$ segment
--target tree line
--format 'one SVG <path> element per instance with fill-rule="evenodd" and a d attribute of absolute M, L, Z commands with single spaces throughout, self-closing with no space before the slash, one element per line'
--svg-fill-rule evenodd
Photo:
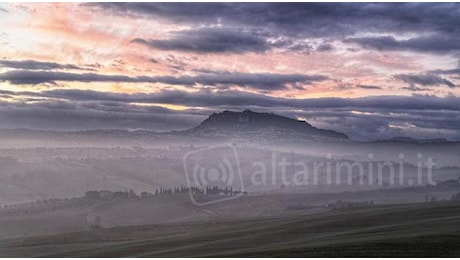
<path fill-rule="evenodd" d="M 0 205 L 0 213 L 9 215 L 13 214 L 29 214 L 36 212 L 55 210 L 59 208 L 73 207 L 90 204 L 99 201 L 115 201 L 141 199 L 149 198 L 171 194 L 182 194 L 187 193 L 209 195 L 232 196 L 243 192 L 240 191 L 235 191 L 232 186 L 228 187 L 220 188 L 217 186 L 192 186 L 190 187 L 183 185 L 170 188 L 161 187 L 152 192 L 143 191 L 138 195 L 134 190 L 122 191 L 94 190 L 86 191 L 82 197 L 68 198 L 64 198 L 40 199 L 33 201 L 23 203 Z"/>
<path fill-rule="evenodd" d="M 109 200 L 132 199 L 147 198 L 165 194 L 176 194 L 187 193 L 208 195 L 212 195 L 231 196 L 241 193 L 240 191 L 234 191 L 232 186 L 228 187 L 220 188 L 217 186 L 204 186 L 206 187 L 198 186 L 187 186 L 181 185 L 181 186 L 169 188 L 161 187 L 157 189 L 152 193 L 146 191 L 142 192 L 138 195 L 133 190 L 125 191 L 118 191 L 114 192 L 106 190 L 96 191 L 98 190 L 87 191 L 83 198 L 91 200 Z"/>

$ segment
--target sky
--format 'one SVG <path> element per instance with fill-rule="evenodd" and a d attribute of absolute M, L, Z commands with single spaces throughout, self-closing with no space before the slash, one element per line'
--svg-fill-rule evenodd
<path fill-rule="evenodd" d="M 163 131 L 187 129 L 196 125 L 213 113 L 225 110 L 271 112 L 306 121 L 316 127 L 344 132 L 355 140 L 374 140 L 402 136 L 417 138 L 443 138 L 460 141 L 460 4 L 454 3 L 190 3 L 0 3 L 0 128 L 23 128 L 66 131 L 97 129 L 140 129 Z"/>

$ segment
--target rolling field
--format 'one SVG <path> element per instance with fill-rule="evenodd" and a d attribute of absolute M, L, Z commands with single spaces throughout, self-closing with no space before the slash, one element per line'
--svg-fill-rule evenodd
<path fill-rule="evenodd" d="M 307 257 L 338 256 L 418 257 L 460 257 L 460 203 L 445 202 L 379 206 L 356 209 L 346 209 L 334 210 L 317 214 L 277 217 L 251 218 L 235 221 L 224 220 L 108 228 L 57 235 L 25 238 L 12 240 L 4 240 L 0 242 L 0 256 L 5 257 L 180 257 L 238 256 L 243 257 Z"/>

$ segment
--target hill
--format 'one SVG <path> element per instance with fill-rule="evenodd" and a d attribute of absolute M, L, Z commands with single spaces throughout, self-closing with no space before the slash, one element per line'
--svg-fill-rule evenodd
<path fill-rule="evenodd" d="M 261 217 L 243 220 L 211 221 L 123 227 L 118 227 L 57 235 L 26 238 L 0 242 L 0 256 L 5 257 L 135 257 L 227 257 L 231 256 L 246 257 L 456 257 L 460 256 L 458 244 L 460 240 L 460 204 L 453 202 L 439 202 L 399 205 L 392 205 L 364 208 L 339 209 L 318 214 L 277 217 Z"/>
<path fill-rule="evenodd" d="M 325 130 L 316 128 L 306 122 L 270 113 L 260 113 L 249 110 L 244 110 L 243 112 L 225 111 L 221 113 L 214 113 L 205 120 L 198 126 L 190 130 L 193 134 L 203 136 L 228 136 L 253 137 L 265 137 L 269 140 L 274 138 L 279 139 L 306 139 L 315 140 L 320 139 L 343 140 L 349 140 L 348 136 L 342 133 L 330 130 Z"/>

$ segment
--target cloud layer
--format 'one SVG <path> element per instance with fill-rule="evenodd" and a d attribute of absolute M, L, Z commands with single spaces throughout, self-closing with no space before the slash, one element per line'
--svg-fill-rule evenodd
<path fill-rule="evenodd" d="M 287 83 L 294 83 L 309 84 L 318 81 L 322 81 L 328 78 L 322 75 L 279 74 L 263 73 L 240 73 L 218 72 L 193 76 L 182 76 L 178 77 L 170 76 L 159 76 L 155 77 L 149 76 L 143 76 L 133 77 L 121 75 L 106 75 L 91 73 L 84 73 L 80 74 L 76 73 L 59 72 L 39 71 L 16 70 L 0 74 L 0 81 L 7 81 L 13 84 L 30 84 L 53 83 L 58 81 L 67 82 L 111 82 L 134 83 L 161 83 L 173 85 L 194 85 L 199 84 L 215 86 L 220 85 L 233 85 L 250 87 L 258 89 L 267 89 L 272 90 L 285 88 Z"/>
<path fill-rule="evenodd" d="M 52 127 L 58 129 L 71 129 L 79 124 L 86 129 L 103 128 L 138 128 L 164 130 L 178 130 L 193 127 L 206 118 L 210 113 L 229 109 L 242 110 L 242 108 L 250 108 L 259 111 L 275 111 L 286 116 L 306 118 L 309 122 L 316 126 L 344 132 L 357 140 L 372 140 L 386 138 L 396 135 L 409 135 L 416 132 L 419 137 L 440 137 L 457 140 L 460 136 L 456 129 L 460 129 L 460 98 L 452 96 L 441 98 L 429 96 L 382 96 L 358 98 L 327 98 L 305 99 L 274 98 L 269 96 L 245 92 L 223 91 L 212 93 L 203 90 L 193 93 L 182 91 L 163 91 L 150 94 L 139 93 L 131 94 L 120 94 L 87 90 L 75 90 L 62 89 L 37 92 L 0 91 L 1 95 L 13 97 L 25 97 L 29 100 L 44 98 L 48 101 L 34 102 L 27 106 L 24 102 L 10 103 L 0 103 L 0 117 L 12 127 L 27 127 L 34 123 L 42 129 Z M 141 104 L 173 104 L 207 108 L 201 110 L 187 109 L 179 112 L 156 106 L 145 106 Z M 31 119 L 21 123 L 11 119 L 17 117 Z M 56 120 L 62 117 L 62 121 Z"/>
<path fill-rule="evenodd" d="M 199 30 L 192 30 L 176 32 L 170 39 L 162 40 L 156 40 L 134 39 L 133 42 L 143 44 L 156 49 L 165 50 L 176 50 L 201 53 L 220 53 L 231 52 L 235 53 L 254 52 L 263 52 L 269 49 L 269 46 L 265 39 L 246 32 L 221 29 L 201 29 Z"/>
<path fill-rule="evenodd" d="M 61 64 L 54 62 L 43 62 L 32 60 L 0 60 L 0 67 L 13 68 L 13 69 L 34 70 L 53 70 L 60 69 L 81 70 L 85 69 L 78 66 L 70 64 Z"/>
<path fill-rule="evenodd" d="M 411 50 L 419 52 L 439 52 L 443 53 L 453 51 L 460 51 L 460 46 L 458 43 L 460 39 L 457 35 L 432 35 L 430 36 L 418 37 L 405 40 L 396 40 L 393 36 L 375 37 L 371 37 L 355 38 L 347 39 L 346 42 L 353 42 L 358 44 L 366 48 L 370 48 L 380 50 Z"/>
<path fill-rule="evenodd" d="M 408 75 L 406 74 L 402 74 L 400 75 L 396 75 L 395 77 L 411 85 L 432 86 L 446 85 L 447 86 L 451 88 L 453 88 L 457 86 L 452 82 L 440 76 L 433 74 L 420 74 L 416 75 L 412 74 Z"/>

